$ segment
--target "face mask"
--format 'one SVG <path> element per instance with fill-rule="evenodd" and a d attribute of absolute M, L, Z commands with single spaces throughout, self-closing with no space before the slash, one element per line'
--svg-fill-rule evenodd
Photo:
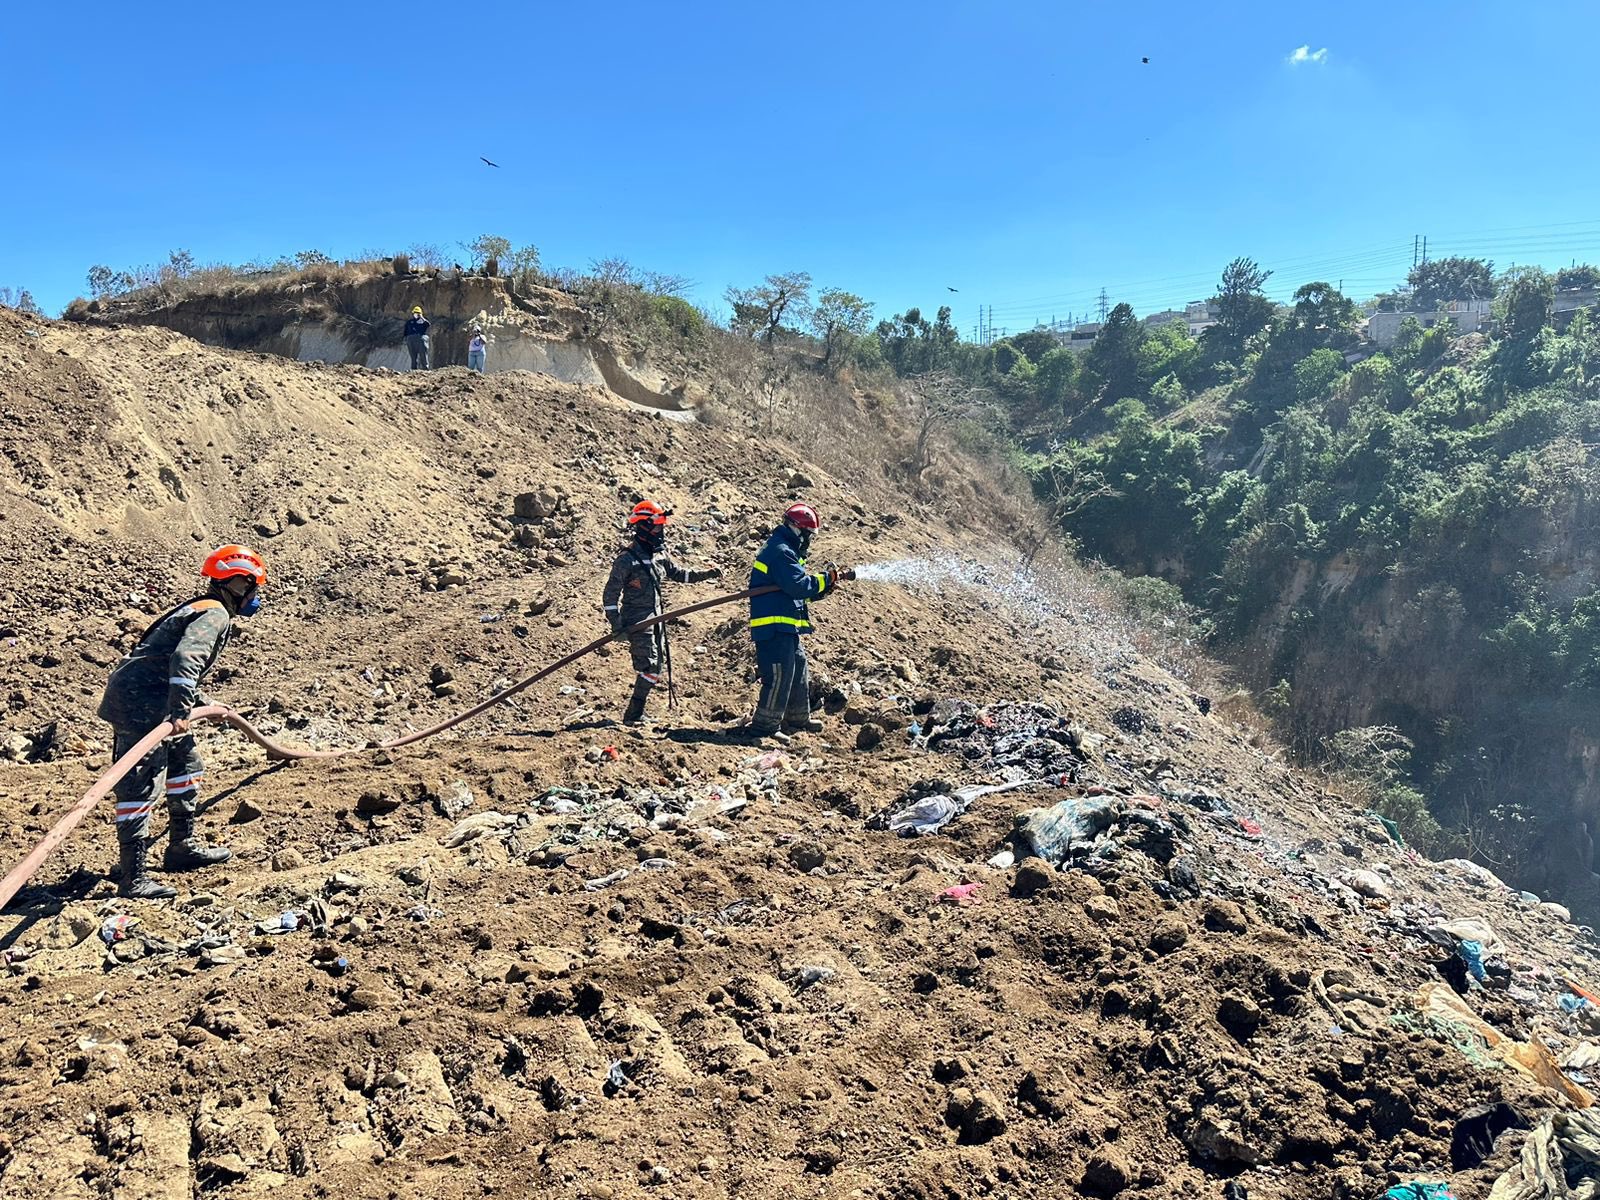
<path fill-rule="evenodd" d="M 253 616 L 261 610 L 262 602 L 260 594 L 256 592 L 240 605 L 238 615 L 244 618 L 248 618 Z"/>

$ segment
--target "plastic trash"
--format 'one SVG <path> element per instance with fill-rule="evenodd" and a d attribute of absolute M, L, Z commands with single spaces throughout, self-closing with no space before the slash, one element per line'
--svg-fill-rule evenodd
<path fill-rule="evenodd" d="M 1479 941 L 1469 939 L 1461 941 L 1457 949 L 1458 955 L 1466 965 L 1468 971 L 1474 980 L 1480 983 L 1484 982 L 1487 974 L 1483 962 L 1483 946 Z"/>
<path fill-rule="evenodd" d="M 585 881 L 584 886 L 586 890 L 593 891 L 602 890 L 626 879 L 630 873 L 626 868 L 619 868 L 603 876 Z"/>
<path fill-rule="evenodd" d="M 835 977 L 836 971 L 830 966 L 812 964 L 799 966 L 793 973 L 792 982 L 795 990 L 802 991 L 827 981 Z"/>
<path fill-rule="evenodd" d="M 293 932 L 310 925 L 310 921 L 307 915 L 294 910 L 287 910 L 274 917 L 256 924 L 256 932 L 265 935 L 278 935 Z"/>
<path fill-rule="evenodd" d="M 1571 993 L 1564 993 L 1559 999 L 1558 1003 L 1563 1011 L 1569 1014 L 1576 1014 L 1588 1007 L 1592 1007 L 1591 1002 L 1587 999 Z"/>
<path fill-rule="evenodd" d="M 1116 816 L 1116 811 L 1110 798 L 1068 798 L 1049 808 L 1032 809 L 1019 815 L 1016 820 L 1019 848 L 1047 861 L 1060 864 L 1070 857 L 1075 844 L 1087 844 L 1112 824 Z"/>
<path fill-rule="evenodd" d="M 1240 829 L 1245 835 L 1257 839 L 1263 835 L 1263 829 L 1260 823 L 1249 817 L 1238 817 L 1237 822 Z"/>
<path fill-rule="evenodd" d="M 977 894 L 984 886 L 980 883 L 966 883 L 944 889 L 940 894 L 941 901 L 949 902 L 962 906 L 966 906 L 979 903 L 981 898 Z"/>
<path fill-rule="evenodd" d="M 1457 1200 L 1447 1184 L 1432 1182 L 1413 1182 L 1392 1186 L 1385 1193 L 1385 1200 Z"/>
<path fill-rule="evenodd" d="M 580 812 L 582 807 L 578 802 L 566 797 L 560 797 L 553 800 L 550 805 L 550 811 L 556 815 L 572 815 Z"/>
<path fill-rule="evenodd" d="M 1003 870 L 1008 869 L 1015 864 L 1016 858 L 1014 851 L 1008 847 L 998 852 L 987 861 L 988 866 Z"/>
<path fill-rule="evenodd" d="M 1526 1139 L 1518 1162 L 1497 1179 L 1490 1194 L 1492 1200 L 1545 1200 L 1550 1197 L 1592 1196 L 1600 1185 L 1600 1113 L 1591 1108 L 1572 1112 L 1557 1112 L 1545 1118 Z"/>
<path fill-rule="evenodd" d="M 939 832 L 962 812 L 964 807 L 948 795 L 934 795 L 925 797 L 889 816 L 886 827 L 889 831 L 903 837 L 928 836 Z"/>
<path fill-rule="evenodd" d="M 134 928 L 140 923 L 139 918 L 123 914 L 113 914 L 104 920 L 100 928 L 100 939 L 108 946 L 126 939 Z"/>
<path fill-rule="evenodd" d="M 667 858 L 656 857 L 643 860 L 639 863 L 639 870 L 658 872 L 670 870 L 676 867 L 675 861 Z"/>
<path fill-rule="evenodd" d="M 624 1069 L 624 1063 L 620 1060 L 611 1062 L 603 1088 L 606 1095 L 612 1095 L 628 1087 L 631 1082 Z"/>

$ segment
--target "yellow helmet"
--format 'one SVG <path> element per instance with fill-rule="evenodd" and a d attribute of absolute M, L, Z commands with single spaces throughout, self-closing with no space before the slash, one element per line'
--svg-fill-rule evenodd
<path fill-rule="evenodd" d="M 411 311 L 414 314 L 422 314 L 423 310 L 420 305 L 418 306 L 414 306 Z"/>

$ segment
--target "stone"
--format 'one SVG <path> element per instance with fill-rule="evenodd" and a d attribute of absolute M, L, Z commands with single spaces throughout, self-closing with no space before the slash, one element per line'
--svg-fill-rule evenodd
<path fill-rule="evenodd" d="M 1083 910 L 1090 918 L 1100 923 L 1107 923 L 1118 920 L 1121 914 L 1120 907 L 1115 900 L 1108 896 L 1096 896 L 1090 898 L 1083 903 Z"/>
<path fill-rule="evenodd" d="M 815 486 L 813 480 L 805 474 L 796 470 L 790 475 L 788 486 L 791 488 L 810 488 Z"/>
<path fill-rule="evenodd" d="M 863 724 L 859 730 L 856 741 L 856 749 L 862 751 L 869 751 L 875 749 L 883 742 L 884 734 L 882 728 L 875 724 Z"/>
<path fill-rule="evenodd" d="M 286 848 L 273 855 L 271 862 L 272 870 L 280 872 L 298 869 L 306 865 L 306 859 L 302 853 L 292 848 Z"/>
<path fill-rule="evenodd" d="M 1168 918 L 1160 923 L 1150 936 L 1149 947 L 1159 954 L 1168 954 L 1182 947 L 1188 940 L 1189 930 L 1186 924 L 1178 918 Z"/>
<path fill-rule="evenodd" d="M 1240 934 L 1247 930 L 1247 921 L 1244 913 L 1240 906 L 1232 902 L 1219 900 L 1208 903 L 1203 910 L 1203 924 L 1208 930 Z"/>
<path fill-rule="evenodd" d="M 1218 1019 L 1231 1032 L 1243 1040 L 1252 1035 L 1260 1025 L 1263 1015 L 1259 1006 L 1251 997 L 1239 992 L 1230 992 L 1223 997 L 1218 1007 Z"/>
<path fill-rule="evenodd" d="M 1388 900 L 1392 891 L 1382 878 L 1374 872 L 1366 870 L 1354 870 L 1340 876 L 1339 882 L 1362 896 L 1373 899 Z"/>
<path fill-rule="evenodd" d="M 983 1144 L 1004 1133 L 1008 1126 L 1002 1107 L 992 1092 L 985 1090 L 975 1092 L 965 1086 L 951 1089 L 946 1111 L 946 1122 L 958 1131 L 962 1142 L 970 1144 Z"/>
<path fill-rule="evenodd" d="M 1036 856 L 1030 856 L 1023 859 L 1018 868 L 1012 891 L 1015 897 L 1029 897 L 1048 890 L 1055 885 L 1057 873 L 1051 864 L 1045 860 Z"/>
<path fill-rule="evenodd" d="M 826 851 L 819 843 L 809 840 L 802 840 L 794 843 L 788 848 L 787 855 L 791 864 L 801 871 L 809 872 L 822 866 L 826 859 Z"/>
<path fill-rule="evenodd" d="M 1115 1150 L 1106 1149 L 1094 1155 L 1089 1161 L 1082 1177 L 1082 1186 L 1085 1191 L 1098 1196 L 1114 1196 L 1128 1188 L 1133 1183 L 1133 1173 L 1125 1157 Z"/>
<path fill-rule="evenodd" d="M 556 491 L 548 487 L 541 487 L 534 491 L 517 494 L 513 500 L 513 515 L 520 520 L 541 520 L 555 515 L 560 506 L 561 498 Z"/>
<path fill-rule="evenodd" d="M 1545 901 L 1538 905 L 1539 909 L 1563 923 L 1571 923 L 1572 917 L 1570 910 L 1566 907 L 1555 902 Z"/>
<path fill-rule="evenodd" d="M 402 799 L 391 792 L 370 790 L 362 793 L 355 806 L 356 812 L 363 815 L 381 815 L 394 812 L 402 806 Z"/>
<path fill-rule="evenodd" d="M 243 824 L 259 819 L 263 814 L 262 809 L 249 799 L 242 799 L 230 819 L 230 824 Z"/>

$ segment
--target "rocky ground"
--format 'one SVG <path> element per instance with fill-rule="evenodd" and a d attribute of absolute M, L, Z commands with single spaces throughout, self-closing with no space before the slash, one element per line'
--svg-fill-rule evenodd
<path fill-rule="evenodd" d="M 786 500 L 805 495 L 825 514 L 817 558 L 900 563 L 820 604 L 812 650 L 825 732 L 764 749 L 725 736 L 751 700 L 751 661 L 738 607 L 709 610 L 672 630 L 681 706 L 642 736 L 609 725 L 631 682 L 623 655 L 591 658 L 453 734 L 395 753 L 278 767 L 232 734 L 208 733 L 208 832 L 236 850 L 226 866 L 180 878 L 176 903 L 117 901 L 109 812 L 92 815 L 0 919 L 0 1192 L 9 1197 L 634 1195 L 1371 1197 L 1410 1180 L 1447 1180 L 1461 1200 L 1486 1195 L 1540 1120 L 1581 1104 L 1599 968 L 1590 934 L 1471 865 L 1423 861 L 1210 705 L 1205 686 L 1139 653 L 1150 644 L 1067 569 L 1019 576 L 982 484 L 965 484 L 969 524 L 954 529 L 865 468 L 844 483 L 779 444 L 644 414 L 612 397 L 527 376 L 397 375 L 209 350 L 169 332 L 30 323 L 0 310 L 0 526 L 9 586 L 0 606 L 7 765 L 0 769 L 0 864 L 18 860 L 106 765 L 108 736 L 91 716 L 106 670 L 153 614 L 183 597 L 204 549 L 233 538 L 257 545 L 273 572 L 265 609 L 233 643 L 209 691 L 285 741 L 353 746 L 427 724 L 591 639 L 621 513 L 643 494 L 677 509 L 674 550 L 742 585 L 751 553 Z"/>

